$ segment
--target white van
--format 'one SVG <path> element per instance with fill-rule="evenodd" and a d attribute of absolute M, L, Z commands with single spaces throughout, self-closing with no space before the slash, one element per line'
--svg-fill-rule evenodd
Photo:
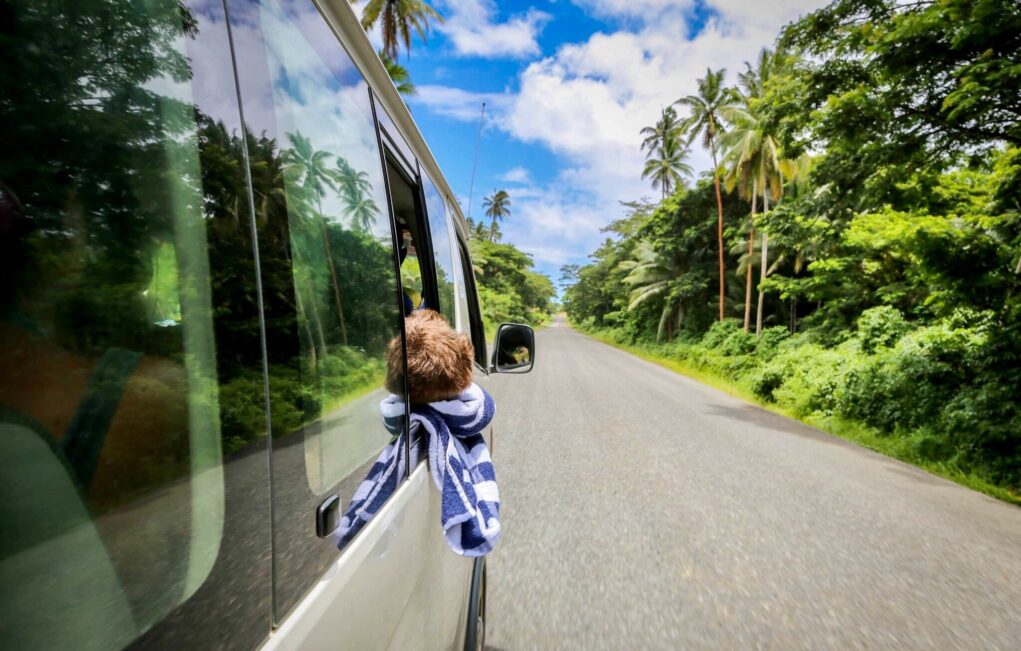
<path fill-rule="evenodd" d="M 379 415 L 387 342 L 403 336 L 404 315 L 417 308 L 433 308 L 474 341 L 479 384 L 492 372 L 530 370 L 535 340 L 526 326 L 505 325 L 494 346 L 514 353 L 489 358 L 462 217 L 456 200 L 346 0 L 7 0 L 0 9 L 5 146 L 0 156 L 0 575 L 0 638 L 4 649 L 238 648 L 323 649 L 475 649 L 484 644 L 485 564 L 449 551 L 439 526 L 439 499 L 424 462 L 410 469 L 381 511 L 341 550 L 330 533 L 380 451 L 395 440 Z M 402 442 L 419 446 L 406 414 Z"/>

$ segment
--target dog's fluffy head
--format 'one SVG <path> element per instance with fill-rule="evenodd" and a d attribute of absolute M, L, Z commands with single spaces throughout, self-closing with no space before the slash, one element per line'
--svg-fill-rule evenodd
<path fill-rule="evenodd" d="M 419 310 L 412 313 L 405 322 L 407 356 L 408 398 L 413 405 L 454 398 L 470 386 L 473 378 L 473 348 L 470 340 L 466 335 L 456 333 L 438 313 L 432 310 Z M 385 387 L 392 393 L 400 395 L 403 390 L 403 356 L 400 336 L 390 342 L 387 353 L 388 369 Z"/>

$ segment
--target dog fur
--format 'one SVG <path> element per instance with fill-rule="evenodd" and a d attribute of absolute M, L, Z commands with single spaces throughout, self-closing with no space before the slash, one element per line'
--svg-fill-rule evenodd
<path fill-rule="evenodd" d="M 454 398 L 470 386 L 473 379 L 473 347 L 468 335 L 456 333 L 438 313 L 432 310 L 417 310 L 405 319 L 405 329 L 407 356 L 408 401 L 412 404 L 421 404 Z M 404 388 L 403 380 L 404 372 L 403 353 L 400 335 L 391 340 L 388 347 L 386 389 L 392 393 L 402 395 Z"/>

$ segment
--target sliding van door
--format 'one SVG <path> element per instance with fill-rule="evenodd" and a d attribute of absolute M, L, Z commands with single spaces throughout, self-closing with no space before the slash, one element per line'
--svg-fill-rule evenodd
<path fill-rule="evenodd" d="M 287 647 L 385 648 L 410 590 L 401 570 L 411 561 L 390 551 L 398 523 L 371 523 L 340 551 L 329 530 L 316 533 L 317 509 L 335 502 L 337 515 L 343 514 L 379 454 L 408 426 L 403 411 L 385 427 L 379 405 L 390 393 L 384 389 L 387 345 L 395 338 L 400 347 L 403 323 L 394 242 L 381 157 L 367 84 L 314 5 L 304 0 L 229 1 L 238 66 L 242 104 L 250 137 L 249 151 L 260 234 L 274 243 L 260 250 L 266 300 L 272 452 L 273 553 L 275 622 L 280 626 L 270 643 Z M 397 374 L 397 393 L 403 393 L 402 367 Z"/>

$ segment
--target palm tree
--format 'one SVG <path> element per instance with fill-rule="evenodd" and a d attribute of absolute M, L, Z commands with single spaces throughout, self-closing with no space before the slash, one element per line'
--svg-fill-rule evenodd
<path fill-rule="evenodd" d="M 671 106 L 662 110 L 661 119 L 653 127 L 644 127 L 640 133 L 644 138 L 641 147 L 642 151 L 646 151 L 646 158 L 650 157 L 658 150 L 662 149 L 665 141 L 669 138 L 680 138 L 680 130 L 676 112 Z"/>
<path fill-rule="evenodd" d="M 339 187 L 341 196 L 344 201 L 347 212 L 351 218 L 354 230 L 369 231 L 374 223 L 379 212 L 379 208 L 371 196 L 372 188 L 367 172 L 357 170 L 344 158 L 338 156 L 335 170 L 331 174 Z"/>
<path fill-rule="evenodd" d="M 748 228 L 749 232 L 747 251 L 743 265 L 746 279 L 744 320 L 743 328 L 746 333 L 750 328 L 752 285 L 752 274 L 754 265 L 755 219 L 760 180 L 756 173 L 760 165 L 758 153 L 748 134 L 732 131 L 725 135 L 735 137 L 726 139 L 722 144 L 727 153 L 724 157 L 724 164 L 729 167 L 724 184 L 728 192 L 733 191 L 736 185 L 740 198 L 750 199 L 751 211 Z"/>
<path fill-rule="evenodd" d="M 401 41 L 406 50 L 410 50 L 411 31 L 415 31 L 424 41 L 430 29 L 430 20 L 443 21 L 443 17 L 431 6 L 422 0 L 368 0 L 362 15 L 361 24 L 368 32 L 378 20 L 382 20 L 383 53 L 391 60 L 397 60 Z M 350 0 L 353 5 L 359 0 Z"/>
<path fill-rule="evenodd" d="M 762 196 L 767 206 L 766 187 L 771 184 L 774 198 L 779 199 L 777 177 L 780 166 L 779 144 L 773 136 L 765 134 L 757 114 L 758 103 L 762 100 L 766 83 L 784 64 L 784 56 L 762 48 L 755 67 L 745 61 L 746 71 L 737 75 L 743 92 L 735 91 L 734 97 L 740 104 L 725 107 L 721 113 L 732 129 L 720 136 L 720 144 L 724 152 L 724 164 L 729 168 L 726 183 L 728 192 L 739 185 L 739 196 L 751 199 L 751 209 L 747 261 L 751 260 L 754 251 L 756 206 L 758 196 Z M 752 283 L 752 264 L 745 263 L 746 280 L 745 297 L 744 330 L 748 333 L 750 326 Z M 767 271 L 768 234 L 763 233 L 763 271 Z M 757 321 L 757 332 L 761 331 L 761 317 Z"/>
<path fill-rule="evenodd" d="M 707 69 L 707 75 L 698 81 L 698 94 L 681 98 L 675 103 L 687 107 L 691 114 L 681 124 L 682 132 L 688 134 L 688 143 L 701 135 L 703 147 L 709 150 L 712 156 L 718 213 L 719 300 L 719 319 L 723 320 L 725 307 L 724 303 L 725 285 L 723 238 L 723 214 L 717 154 L 718 137 L 723 130 L 722 119 L 723 112 L 733 101 L 733 90 L 725 87 L 723 83 L 725 69 L 714 71 Z"/>
<path fill-rule="evenodd" d="M 348 340 L 340 289 L 332 256 L 330 239 L 325 216 L 322 210 L 322 200 L 327 188 L 336 190 L 331 172 L 326 164 L 333 155 L 328 152 L 315 150 L 309 139 L 296 132 L 287 134 L 293 147 L 284 153 L 286 166 L 285 174 L 294 177 L 297 186 L 302 188 L 311 196 L 315 198 L 318 209 L 318 221 L 322 232 L 324 249 L 329 269 L 342 337 L 343 345 L 347 346 Z"/>
<path fill-rule="evenodd" d="M 678 186 L 683 183 L 683 176 L 691 176 L 693 172 L 692 168 L 685 162 L 690 150 L 682 144 L 679 138 L 674 134 L 668 133 L 663 140 L 662 145 L 657 151 L 657 158 L 651 158 L 647 160 L 642 173 L 642 178 L 651 178 L 653 188 L 661 188 L 663 200 Z"/>
<path fill-rule="evenodd" d="M 475 222 L 470 216 L 467 220 L 469 234 L 469 238 L 473 240 L 490 240 L 489 230 L 482 221 Z"/>
<path fill-rule="evenodd" d="M 667 339 L 671 339 L 675 328 L 679 329 L 682 324 L 684 315 L 682 303 L 674 297 L 671 291 L 682 275 L 676 262 L 668 256 L 654 250 L 649 241 L 641 240 L 635 248 L 632 259 L 620 263 L 619 268 L 629 272 L 622 282 L 633 287 L 629 295 L 628 311 L 632 311 L 647 301 L 658 299 L 664 301 L 657 330 L 657 340 L 662 340 L 665 333 Z"/>
<path fill-rule="evenodd" d="M 483 201 L 484 214 L 491 218 L 490 233 L 490 237 L 491 241 L 496 241 L 496 236 L 499 232 L 497 223 L 511 214 L 510 206 L 511 202 L 509 195 L 505 190 L 499 190 L 489 197 L 485 197 Z"/>
<path fill-rule="evenodd" d="M 380 50 L 378 54 L 389 76 L 393 82 L 398 92 L 403 95 L 410 96 L 415 95 L 417 91 L 415 86 L 411 80 L 409 71 L 403 66 L 396 62 L 396 60 L 386 55 L 384 51 Z"/>

